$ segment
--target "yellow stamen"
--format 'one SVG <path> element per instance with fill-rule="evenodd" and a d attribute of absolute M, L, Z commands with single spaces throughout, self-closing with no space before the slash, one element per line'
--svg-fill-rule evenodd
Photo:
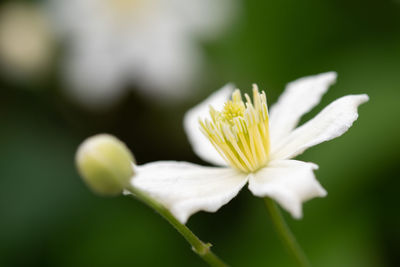
<path fill-rule="evenodd" d="M 240 91 L 238 89 L 233 92 L 232 96 L 232 100 L 227 101 L 221 111 L 217 111 L 211 106 L 210 111 L 211 120 L 205 119 L 204 121 L 200 120 L 200 125 L 202 131 L 227 163 L 233 167 L 243 172 L 253 172 L 266 165 L 269 159 L 269 134 L 268 111 L 265 92 L 259 93 L 257 86 L 253 84 L 253 103 L 247 94 L 245 95 L 246 103 L 243 102 Z"/>

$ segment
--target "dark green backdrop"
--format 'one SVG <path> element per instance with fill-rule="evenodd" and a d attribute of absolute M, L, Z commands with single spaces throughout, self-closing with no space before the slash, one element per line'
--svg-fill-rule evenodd
<path fill-rule="evenodd" d="M 221 41 L 204 44 L 208 69 L 202 85 L 203 90 L 180 105 L 156 104 L 132 92 L 120 105 L 106 112 L 90 112 L 75 105 L 63 97 L 56 77 L 41 83 L 21 84 L 2 77 L 0 81 L 0 266 L 205 266 L 187 244 L 170 226 L 151 210 L 137 201 L 123 197 L 106 199 L 95 196 L 87 189 L 78 176 L 74 167 L 74 152 L 84 138 L 95 133 L 104 132 L 115 134 L 129 145 L 139 164 L 156 160 L 183 160 L 202 163 L 191 150 L 182 128 L 182 117 L 187 109 L 230 80 L 245 90 L 254 82 L 267 92 L 269 103 L 274 103 L 287 82 L 302 76 L 333 70 L 339 72 L 338 81 L 325 96 L 321 105 L 304 119 L 309 118 L 329 102 L 345 94 L 368 93 L 370 102 L 360 107 L 358 120 L 348 133 L 338 139 L 318 146 L 308 151 L 298 158 L 318 163 L 317 177 L 328 192 L 327 198 L 312 200 L 304 205 L 304 219 L 297 221 L 286 215 L 290 225 L 315 266 L 400 266 L 399 170 L 400 128 L 399 124 L 400 76 L 400 2 L 395 0 L 331 1 L 308 0 L 261 1 L 249 0 L 244 2 L 241 15 L 230 32 Z M 191 218 L 188 224 L 203 240 L 212 242 L 217 253 L 234 266 L 291 266 L 291 260 L 275 235 L 262 201 L 243 189 L 240 195 L 216 214 L 198 213 Z"/>

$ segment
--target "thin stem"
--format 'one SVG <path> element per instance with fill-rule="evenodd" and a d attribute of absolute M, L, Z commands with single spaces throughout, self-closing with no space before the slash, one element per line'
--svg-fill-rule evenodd
<path fill-rule="evenodd" d="M 264 200 L 268 210 L 277 232 L 289 252 L 295 259 L 299 266 L 303 267 L 307 267 L 311 266 L 305 255 L 303 251 L 297 242 L 295 237 L 286 223 L 277 205 L 273 200 L 269 198 L 265 198 Z"/>
<path fill-rule="evenodd" d="M 202 242 L 188 227 L 181 223 L 173 216 L 169 210 L 149 196 L 136 188 L 130 187 L 126 189 L 128 190 L 138 199 L 143 202 L 147 205 L 152 208 L 157 212 L 173 226 L 187 241 L 192 246 L 192 250 L 197 254 L 206 262 L 211 266 L 216 267 L 225 267 L 229 266 L 225 263 L 216 255 L 211 251 L 211 244 Z"/>

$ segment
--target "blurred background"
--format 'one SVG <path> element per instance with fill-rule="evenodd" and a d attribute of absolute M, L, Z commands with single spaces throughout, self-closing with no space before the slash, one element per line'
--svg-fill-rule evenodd
<path fill-rule="evenodd" d="M 270 105 L 275 102 L 287 82 L 303 76 L 334 70 L 338 72 L 338 81 L 325 96 L 321 104 L 302 120 L 309 119 L 328 103 L 343 95 L 367 93 L 371 101 L 359 108 L 360 117 L 348 133 L 334 141 L 322 144 L 307 151 L 299 159 L 316 163 L 321 167 L 316 173 L 319 180 L 329 193 L 325 199 L 314 199 L 304 205 L 304 219 L 297 221 L 286 215 L 288 222 L 314 266 L 400 266 L 399 163 L 400 135 L 399 116 L 400 84 L 400 2 L 395 0 L 265 1 L 243 0 L 51 0 L 47 1 L 0 1 L 0 266 L 205 266 L 176 231 L 150 209 L 129 197 L 101 198 L 91 193 L 78 176 L 74 164 L 74 154 L 78 145 L 88 136 L 104 132 L 114 134 L 125 142 L 133 152 L 139 164 L 157 160 L 182 160 L 204 164 L 192 151 L 183 130 L 182 119 L 185 111 L 228 82 L 233 82 L 241 89 L 248 90 L 253 82 L 266 91 Z M 261 199 L 253 197 L 248 190 L 242 190 L 240 195 L 215 214 L 201 212 L 191 217 L 188 225 L 200 238 L 213 244 L 214 251 L 233 266 L 294 266 L 292 261 L 277 238 Z"/>

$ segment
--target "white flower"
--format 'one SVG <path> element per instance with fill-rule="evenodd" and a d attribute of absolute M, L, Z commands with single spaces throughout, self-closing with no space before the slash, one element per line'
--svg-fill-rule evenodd
<path fill-rule="evenodd" d="M 249 189 L 255 196 L 272 198 L 296 218 L 302 218 L 302 203 L 312 198 L 325 196 L 326 192 L 315 178 L 313 171 L 319 167 L 315 164 L 291 159 L 310 147 L 340 136 L 350 128 L 358 116 L 357 107 L 368 100 L 368 95 L 350 95 L 339 98 L 326 107 L 316 116 L 296 129 L 301 117 L 319 103 L 322 96 L 336 79 L 336 73 L 330 72 L 314 76 L 305 77 L 288 84 L 284 92 L 268 114 L 265 92 L 259 93 L 257 87 L 253 86 L 253 101 L 246 95 L 246 104 L 242 101 L 239 90 L 233 91 L 232 85 L 228 85 L 212 95 L 202 103 L 189 111 L 185 116 L 184 125 L 190 141 L 196 152 L 202 159 L 222 167 L 206 167 L 184 162 L 155 162 L 136 167 L 136 174 L 132 179 L 132 185 L 146 192 L 165 205 L 184 224 L 190 215 L 200 210 L 214 212 L 235 197 L 244 185 L 249 184 Z M 232 101 L 227 101 L 232 93 Z"/>
<path fill-rule="evenodd" d="M 66 81 L 69 85 L 70 93 L 81 102 L 94 106 L 100 106 L 109 105 L 121 97 L 127 84 L 133 83 L 142 93 L 162 99 L 168 98 L 173 99 L 183 97 L 191 92 L 193 81 L 199 73 L 202 61 L 201 52 L 196 41 L 200 39 L 215 37 L 231 19 L 235 0 L 80 0 L 50 0 L 53 4 L 53 13 L 60 35 L 66 37 L 69 50 L 65 71 Z"/>
<path fill-rule="evenodd" d="M 53 39 L 52 33 L 50 29 L 50 25 L 45 13 L 40 6 L 36 6 L 31 4 L 13 3 L 9 3 L 1 6 L 0 17 L 0 60 L 2 67 L 2 71 L 7 71 L 8 74 L 21 76 L 41 74 L 48 68 L 52 57 Z"/>

